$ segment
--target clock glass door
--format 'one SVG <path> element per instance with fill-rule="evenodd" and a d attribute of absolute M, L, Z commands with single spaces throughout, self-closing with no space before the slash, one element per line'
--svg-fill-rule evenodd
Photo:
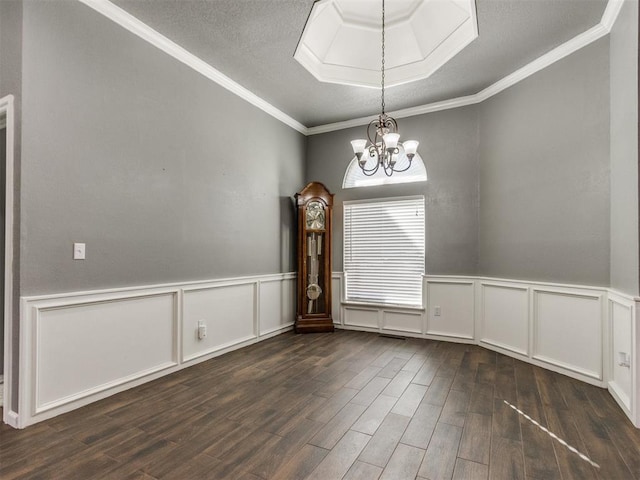
<path fill-rule="evenodd" d="M 324 313 L 326 311 L 325 306 L 325 297 L 323 290 L 322 280 L 324 277 L 324 272 L 322 254 L 322 247 L 324 240 L 324 232 L 309 232 L 307 235 L 307 265 L 306 294 L 308 302 L 306 312 L 308 314 Z"/>
<path fill-rule="evenodd" d="M 312 201 L 307 204 L 305 219 L 307 233 L 306 242 L 306 263 L 307 261 L 306 290 L 307 303 L 306 314 L 312 314 L 323 313 L 326 311 L 324 290 L 325 286 L 322 281 L 324 277 L 323 245 L 326 219 L 324 205 L 318 201 Z"/>

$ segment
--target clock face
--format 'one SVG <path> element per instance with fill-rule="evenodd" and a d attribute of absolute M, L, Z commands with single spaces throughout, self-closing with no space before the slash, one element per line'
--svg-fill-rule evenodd
<path fill-rule="evenodd" d="M 313 201 L 308 203 L 306 210 L 306 228 L 310 230 L 321 230 L 325 228 L 325 214 L 324 207 L 322 203 L 317 201 Z"/>

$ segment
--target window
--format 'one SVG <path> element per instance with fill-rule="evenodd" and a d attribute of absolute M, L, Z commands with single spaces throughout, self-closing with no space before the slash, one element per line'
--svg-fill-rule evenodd
<path fill-rule="evenodd" d="M 424 272 L 425 254 L 425 209 L 423 196 L 390 199 L 344 202 L 344 266 L 347 301 L 354 301 L 411 306 L 422 306 L 422 276 Z"/>
<path fill-rule="evenodd" d="M 394 173 L 392 176 L 387 176 L 381 167 L 373 176 L 366 176 L 362 171 L 358 164 L 357 158 L 354 156 L 347 168 L 343 181 L 343 188 L 364 187 L 391 184 L 427 181 L 427 172 L 423 161 L 419 154 L 416 154 L 411 163 L 411 167 L 407 171 Z M 397 163 L 397 168 L 400 170 L 408 166 L 409 161 L 406 156 L 401 155 Z"/>

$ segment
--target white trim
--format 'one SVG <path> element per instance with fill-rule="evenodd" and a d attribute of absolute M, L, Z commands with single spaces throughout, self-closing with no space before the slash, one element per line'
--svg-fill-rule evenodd
<path fill-rule="evenodd" d="M 562 369 L 561 371 L 571 371 L 583 376 L 589 377 L 596 381 L 598 386 L 602 386 L 602 375 L 598 372 L 580 368 L 570 364 L 559 361 L 555 359 L 549 358 L 542 355 L 532 355 L 532 359 L 536 360 L 542 363 L 552 365 Z"/>
<path fill-rule="evenodd" d="M 609 0 L 606 7 L 601 20 L 600 24 L 609 32 L 610 32 L 624 4 L 624 0 Z"/>
<path fill-rule="evenodd" d="M 442 275 L 424 275 L 428 279 L 437 279 L 438 283 L 448 279 L 456 283 L 461 279 L 467 280 L 472 282 L 476 281 L 480 281 L 484 284 L 494 284 L 497 286 L 508 288 L 520 288 L 512 284 L 519 284 L 524 286 L 521 288 L 536 287 L 538 286 L 546 289 L 550 287 L 559 288 L 565 288 L 573 290 L 577 289 L 587 291 L 593 291 L 600 292 L 608 290 L 608 287 L 602 286 L 591 286 L 575 284 L 565 284 L 552 282 L 534 281 L 514 279 L 508 279 L 500 277 L 470 276 Z M 632 299 L 636 298 L 619 292 L 614 292 L 623 298 Z"/>
<path fill-rule="evenodd" d="M 423 308 L 423 334 L 418 333 L 412 328 L 401 330 L 384 328 L 380 320 L 386 311 L 394 309 L 383 305 L 345 303 L 343 298 L 342 309 L 369 312 L 371 321 L 377 315 L 377 325 L 361 326 L 343 320 L 338 328 L 381 333 L 391 333 L 406 337 L 475 344 L 488 349 L 587 383 L 608 389 L 616 401 L 635 426 L 640 428 L 640 357 L 640 329 L 636 327 L 640 320 L 640 300 L 636 297 L 602 286 L 591 286 L 476 276 L 434 275 L 423 275 Z M 540 338 L 536 338 L 535 329 L 538 321 L 537 297 L 541 294 L 549 294 L 581 301 L 595 301 L 599 305 L 592 304 L 589 342 L 595 342 L 594 350 L 578 350 L 578 357 L 555 356 L 552 343 L 538 350 Z M 526 306 L 520 313 L 526 316 L 527 339 L 525 352 L 517 341 L 512 344 L 484 337 L 485 312 L 481 289 L 486 286 L 503 288 L 523 292 L 527 298 Z M 460 285 L 472 285 L 471 291 L 458 292 L 460 301 L 473 301 L 474 310 L 468 314 L 474 327 L 473 337 L 454 329 L 450 332 L 429 330 L 429 321 L 432 308 L 446 297 L 435 299 L 427 294 L 428 286 L 433 284 L 448 285 L 454 288 Z M 616 360 L 613 356 L 611 325 L 612 320 L 611 302 L 619 303 L 630 309 L 631 315 L 631 398 L 624 394 L 613 380 L 612 363 Z M 340 289 L 344 289 L 343 275 L 339 272 L 333 272 L 334 278 L 339 279 Z M 449 300 L 450 304 L 458 302 L 455 298 Z M 598 358 L 590 356 L 592 351 Z M 443 306 L 443 312 L 449 307 Z"/>
<path fill-rule="evenodd" d="M 234 341 L 223 344 L 202 352 L 198 352 L 190 356 L 183 358 L 182 361 L 184 363 L 188 363 L 199 358 L 209 356 L 219 351 L 230 351 L 230 348 L 236 345 L 241 344 L 248 344 L 258 338 L 256 335 L 252 335 L 242 338 L 238 339 Z"/>
<path fill-rule="evenodd" d="M 605 308 L 607 303 L 607 289 L 602 289 L 598 292 L 591 289 L 583 291 L 579 290 L 574 287 L 567 288 L 536 286 L 530 288 L 530 310 L 531 314 L 529 323 L 531 330 L 531 359 L 537 360 L 546 364 L 554 365 L 562 369 L 592 378 L 601 382 L 606 382 L 608 373 L 604 369 L 605 359 L 605 348 L 606 342 L 604 325 L 607 323 L 607 315 L 608 309 Z M 600 348 L 598 352 L 591 352 L 598 354 L 600 358 L 599 371 L 591 370 L 556 359 L 550 358 L 542 354 L 538 353 L 540 345 L 538 337 L 537 328 L 539 321 L 539 298 L 540 294 L 552 295 L 569 298 L 579 298 L 595 301 L 600 305 L 599 320 L 600 318 L 599 345 Z"/>
<path fill-rule="evenodd" d="M 288 304 L 296 300 L 294 295 L 287 295 L 285 304 L 260 303 L 260 285 L 279 283 L 282 288 L 288 288 L 296 273 L 289 273 L 230 278 L 161 285 L 77 292 L 70 292 L 21 298 L 20 359 L 20 413 L 10 412 L 5 413 L 5 422 L 17 428 L 22 428 L 147 382 L 237 349 L 263 340 L 292 329 L 295 306 Z M 173 300 L 162 308 L 166 319 L 171 319 L 165 339 L 170 339 L 171 350 L 164 350 L 168 355 L 158 357 L 157 361 L 147 365 L 137 364 L 144 368 L 139 369 L 134 365 L 120 376 L 103 381 L 99 376 L 87 384 L 80 384 L 77 390 L 70 389 L 58 397 L 40 397 L 38 391 L 41 373 L 37 371 L 43 333 L 39 333 L 40 314 L 57 310 L 68 311 L 78 308 L 89 308 L 86 320 L 100 319 L 105 307 L 124 300 L 124 312 L 132 312 L 126 302 L 168 296 Z M 248 337 L 240 330 L 237 335 L 221 329 L 216 332 L 225 335 L 220 343 L 209 345 L 202 350 L 192 351 L 185 357 L 183 330 L 187 318 L 184 310 L 185 294 L 228 287 L 239 287 L 251 287 L 246 300 L 254 302 L 251 310 L 253 317 L 246 323 L 252 325 Z M 274 325 L 263 332 L 259 330 L 261 310 L 266 315 L 280 317 L 280 325 Z M 209 332 L 215 340 L 216 330 Z M 83 341 L 80 336 L 74 341 Z"/>
<path fill-rule="evenodd" d="M 179 282 L 160 284 L 102 289 L 88 291 L 66 292 L 52 294 L 25 296 L 21 298 L 30 302 L 63 298 L 85 296 L 118 294 L 119 293 L 125 293 L 125 297 L 114 297 L 117 298 L 127 298 L 131 296 L 128 292 L 144 291 L 141 295 L 146 295 L 149 290 L 169 291 L 179 288 L 185 291 L 189 291 L 201 289 L 207 289 L 218 286 L 226 286 L 253 283 L 259 280 L 263 282 L 268 281 L 275 281 L 296 279 L 296 272 L 287 272 L 280 274 L 269 274 L 256 276 L 229 277 L 217 279 L 199 280 L 187 282 Z"/>
<path fill-rule="evenodd" d="M 124 10 L 107 0 L 78 0 L 82 3 L 95 10 L 132 33 L 176 59 L 211 80 L 280 121 L 303 134 L 307 135 L 307 129 L 304 125 L 231 79 L 210 65 L 133 16 Z"/>
<path fill-rule="evenodd" d="M 3 422 L 14 428 L 20 428 L 19 425 L 19 418 L 17 413 L 12 411 L 7 411 L 5 412 Z"/>
<path fill-rule="evenodd" d="M 4 371 L 3 394 L 3 422 L 13 425 L 17 420 L 16 405 L 12 405 L 13 383 L 13 318 L 13 277 L 15 268 L 13 251 L 14 221 L 14 157 L 15 127 L 14 98 L 12 94 L 0 99 L 0 115 L 4 114 L 6 121 L 6 149 L 5 172 L 6 181 L 5 186 L 5 232 L 4 237 L 5 241 L 4 262 L 4 350 L 3 367 Z"/>
<path fill-rule="evenodd" d="M 608 336 L 606 344 L 609 352 L 605 366 L 608 379 L 607 387 L 610 393 L 636 427 L 640 427 L 639 409 L 640 401 L 638 387 L 638 347 L 640 343 L 636 318 L 638 304 L 633 298 L 620 295 L 616 292 L 610 292 L 608 298 L 608 320 L 607 330 Z M 627 310 L 629 326 L 629 343 L 631 360 L 629 370 L 630 382 L 626 393 L 618 383 L 615 372 L 617 362 L 616 353 L 616 348 L 614 332 L 616 317 L 614 313 L 614 305 Z"/>
<path fill-rule="evenodd" d="M 501 343 L 486 339 L 478 339 L 478 344 L 482 346 L 493 347 L 526 357 L 528 354 L 528 352 L 518 349 L 514 347 L 502 344 Z"/>
<path fill-rule="evenodd" d="M 414 116 L 456 108 L 474 104 L 483 101 L 475 94 L 466 96 L 413 107 L 386 113 L 395 118 L 404 118 Z M 311 127 L 307 129 L 307 135 L 315 135 L 360 126 L 367 125 L 373 117 L 371 116 L 361 117 L 354 119 L 322 125 Z"/>
<path fill-rule="evenodd" d="M 31 311 L 31 320 L 28 325 L 22 324 L 21 327 L 32 331 L 31 337 L 33 344 L 32 366 L 34 373 L 30 387 L 32 412 L 35 415 L 92 395 L 101 391 L 113 388 L 153 374 L 179 364 L 177 355 L 178 347 L 176 339 L 179 331 L 177 300 L 180 292 L 176 291 L 160 292 L 145 294 L 136 293 L 130 296 L 123 295 L 117 296 L 109 296 L 99 300 L 86 302 L 71 298 L 63 299 L 55 303 L 48 302 L 34 305 Z M 172 360 L 150 368 L 88 389 L 48 403 L 41 402 L 38 384 L 38 367 L 40 363 L 38 357 L 40 351 L 38 343 L 41 338 L 39 332 L 41 328 L 41 312 L 68 307 L 109 304 L 117 300 L 142 299 L 163 296 L 171 295 L 173 307 L 172 322 L 172 335 L 174 339 L 172 347 Z"/>
<path fill-rule="evenodd" d="M 314 135 L 369 124 L 371 116 L 311 127 L 307 127 L 247 89 L 243 87 L 207 63 L 197 57 L 108 0 L 78 0 L 139 37 L 260 109 L 304 135 Z M 610 33 L 625 0 L 609 0 L 600 22 L 595 26 L 561 45 L 481 91 L 471 95 L 446 100 L 399 110 L 389 113 L 396 118 L 403 118 L 456 108 L 480 103 L 536 73 L 554 63 Z"/>
<path fill-rule="evenodd" d="M 538 58 L 530 63 L 481 91 L 476 94 L 481 101 L 486 100 L 560 60 L 595 41 L 609 33 L 600 23 L 587 31 L 577 36 Z"/>
<path fill-rule="evenodd" d="M 220 279 L 177 284 L 57 294 L 21 298 L 21 322 L 20 417 L 9 411 L 5 417 L 5 422 L 19 428 L 44 420 L 130 388 L 292 329 L 293 322 L 283 318 L 283 324 L 262 333 L 258 330 L 260 318 L 260 284 L 271 282 L 285 283 L 296 278 L 294 273 Z M 610 384 L 609 347 L 604 344 L 611 341 L 607 331 L 610 317 L 608 305 L 611 300 L 631 305 L 636 301 L 634 297 L 602 287 L 584 286 L 469 276 L 425 276 L 423 284 L 464 285 L 472 287 L 471 291 L 460 293 L 476 307 L 469 313 L 474 329 L 473 335 L 440 331 L 417 332 L 413 323 L 404 330 L 397 325 L 385 328 L 383 320 L 385 312 L 410 314 L 424 319 L 419 323 L 424 326 L 431 299 L 425 296 L 425 312 L 392 307 L 340 304 L 341 316 L 338 328 L 399 335 L 409 337 L 475 344 L 591 384 L 609 388 L 617 402 L 621 402 L 615 387 Z M 173 305 L 175 345 L 172 362 L 158 364 L 106 384 L 95 385 L 84 391 L 72 392 L 64 398 L 57 398 L 39 406 L 34 382 L 36 378 L 38 336 L 36 331 L 38 315 L 40 311 L 106 304 L 115 301 L 158 296 L 173 295 Z M 607 307 L 602 309 L 602 350 L 603 366 L 602 373 L 591 371 L 583 365 L 564 364 L 557 359 L 535 354 L 533 349 L 527 354 L 513 350 L 513 346 L 481 339 L 482 314 L 479 303 L 479 288 L 484 285 L 495 286 L 528 291 L 530 295 L 541 292 L 602 301 Z M 185 320 L 183 306 L 185 292 L 193 292 L 239 285 L 252 286 L 254 335 L 238 337 L 209 349 L 195 352 L 187 358 L 183 358 L 181 331 Z M 372 322 L 361 326 L 349 323 L 342 312 L 346 310 L 370 312 Z M 338 281 L 336 295 L 343 301 L 343 273 L 332 271 L 332 280 Z M 624 409 L 635 423 L 638 399 L 633 398 L 625 402 L 632 405 L 631 411 Z M 529 302 L 530 324 L 534 317 L 533 302 Z M 636 397 L 636 382 L 634 377 L 632 396 Z M 278 312 L 288 317 L 289 313 L 284 308 Z M 636 357 L 635 346 L 632 357 Z"/>
<path fill-rule="evenodd" d="M 396 118 L 403 118 L 456 108 L 480 103 L 503 91 L 571 54 L 610 33 L 622 6 L 624 0 L 609 0 L 601 21 L 595 26 L 571 39 L 479 92 L 470 95 L 394 111 L 388 114 Z M 371 116 L 307 128 L 307 135 L 314 135 L 368 124 L 371 120 Z"/>

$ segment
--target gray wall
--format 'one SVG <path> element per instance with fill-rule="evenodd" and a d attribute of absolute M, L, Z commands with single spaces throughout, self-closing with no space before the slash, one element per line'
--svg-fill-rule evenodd
<path fill-rule="evenodd" d="M 482 275 L 532 280 L 607 286 L 609 281 L 609 40 L 606 36 L 481 104 L 480 195 L 479 271 Z"/>
<path fill-rule="evenodd" d="M 294 218 L 290 197 L 304 185 L 305 137 L 155 48 L 79 2 L 25 2 L 24 10 L 23 79 L 22 220 L 22 253 L 21 294 L 25 295 L 281 272 L 294 270 Z M 72 261 L 72 242 L 87 243 L 87 260 Z"/>
<path fill-rule="evenodd" d="M 478 110 L 476 106 L 457 109 L 398 120 L 402 138 L 420 140 L 419 152 L 425 162 L 428 178 L 427 182 L 349 189 L 341 189 L 345 170 L 353 155 L 349 141 L 365 136 L 365 127 L 358 127 L 309 137 L 307 153 L 307 181 L 322 181 L 335 195 L 336 204 L 334 208 L 333 269 L 342 272 L 342 240 L 343 236 L 342 215 L 342 202 L 348 200 L 415 195 L 424 195 L 426 204 L 426 262 L 425 269 L 428 274 L 475 274 L 477 270 L 478 254 Z M 393 88 L 388 93 L 389 102 L 393 97 Z"/>
<path fill-rule="evenodd" d="M 639 253 L 638 234 L 638 1 L 626 1 L 618 17 L 610 36 L 610 58 L 611 144 L 611 287 L 629 294 L 638 295 L 640 270 L 638 257 Z"/>

